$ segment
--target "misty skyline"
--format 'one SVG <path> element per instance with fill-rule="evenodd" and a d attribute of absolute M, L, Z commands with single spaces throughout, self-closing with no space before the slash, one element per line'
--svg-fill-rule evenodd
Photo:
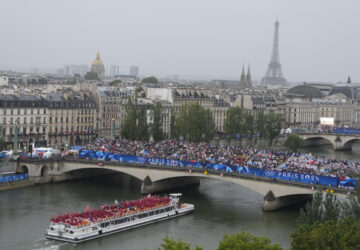
<path fill-rule="evenodd" d="M 1 0 L 0 25 L 2 33 L 0 41 L 0 70 L 7 66 L 21 68 L 58 69 L 65 64 L 91 64 L 99 49 L 104 65 L 115 64 L 120 65 L 120 71 L 126 73 L 131 65 L 139 65 L 141 74 L 163 76 L 176 74 L 183 77 L 239 79 L 243 63 L 250 64 L 253 80 L 260 80 L 265 74 L 270 58 L 273 40 L 274 22 L 278 16 L 280 24 L 279 35 L 280 60 L 285 78 L 289 81 L 346 81 L 349 74 L 354 82 L 360 82 L 360 73 L 357 66 L 360 53 L 358 47 L 360 41 L 356 25 L 360 20 L 357 11 L 360 7 L 360 1 L 348 0 L 344 2 L 333 0 L 319 0 L 315 1 L 303 0 L 254 0 L 250 1 L 230 0 L 198 0 L 194 1 L 136 0 L 75 1 L 65 0 L 48 1 L 44 0 L 20 1 Z"/>

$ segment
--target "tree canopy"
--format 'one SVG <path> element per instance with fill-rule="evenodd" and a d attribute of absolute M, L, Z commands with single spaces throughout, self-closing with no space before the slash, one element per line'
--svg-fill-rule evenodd
<path fill-rule="evenodd" d="M 234 234 L 229 236 L 225 234 L 219 244 L 217 250 L 254 250 L 252 249 L 261 250 L 282 250 L 279 244 L 272 244 L 271 240 L 266 237 L 258 237 L 244 231 L 238 234 Z M 189 250 L 193 249 L 190 243 L 183 242 L 181 238 L 177 241 L 167 236 L 163 240 L 160 250 Z M 199 246 L 195 246 L 195 250 L 202 250 L 203 248 Z"/>
<path fill-rule="evenodd" d="M 282 125 L 282 116 L 273 112 L 269 112 L 271 113 L 265 115 L 265 130 L 267 138 L 270 140 L 270 145 L 272 145 L 273 139 L 280 134 L 281 129 Z"/>
<path fill-rule="evenodd" d="M 158 83 L 158 79 L 156 77 L 152 76 L 144 78 L 143 78 L 141 82 L 142 83 L 146 84 L 147 83 L 151 83 L 156 84 Z"/>
<path fill-rule="evenodd" d="M 150 129 L 153 140 L 158 141 L 160 141 L 164 139 L 164 133 L 162 128 L 163 122 L 162 110 L 162 106 L 161 102 L 156 102 L 152 107 L 152 122 L 150 126 Z"/>
<path fill-rule="evenodd" d="M 122 81 L 118 79 L 119 80 L 114 80 L 109 83 L 109 86 L 115 86 L 121 83 Z"/>
<path fill-rule="evenodd" d="M 342 202 L 337 199 L 335 194 L 327 193 L 324 200 L 321 190 L 320 192 L 315 193 L 313 201 L 305 206 L 305 210 L 301 210 L 297 223 L 298 223 L 298 228 L 291 235 L 291 246 L 293 250 L 312 249 L 335 249 L 360 249 L 360 241 L 359 194 L 359 190 L 355 196 L 351 196 Z"/>
<path fill-rule="evenodd" d="M 271 243 L 272 243 L 270 239 L 266 237 L 259 237 L 243 231 L 244 232 L 242 232 L 238 234 L 234 234 L 229 236 L 225 234 L 220 242 L 218 247 L 217 250 L 228 250 L 232 249 L 237 250 L 251 250 L 255 249 L 260 250 L 280 250 L 282 249 L 280 245 L 276 244 L 272 245 Z"/>
<path fill-rule="evenodd" d="M 236 137 L 237 134 L 242 135 L 240 136 L 246 135 L 250 138 L 252 138 L 255 131 L 254 124 L 254 118 L 251 113 L 246 111 L 239 107 L 232 107 L 228 109 L 226 117 L 224 123 L 224 129 L 232 138 Z"/>
<path fill-rule="evenodd" d="M 184 104 L 180 109 L 179 116 L 175 120 L 174 129 L 173 134 L 177 137 L 182 136 L 185 140 L 194 142 L 207 141 L 213 138 L 215 134 L 215 123 L 211 111 L 202 107 L 198 104 Z"/>
<path fill-rule="evenodd" d="M 98 74 L 95 72 L 90 71 L 86 73 L 84 77 L 86 80 L 99 80 Z"/>
<path fill-rule="evenodd" d="M 146 142 L 149 138 L 149 129 L 147 124 L 146 111 L 145 107 L 140 106 L 137 102 L 137 98 L 135 98 L 135 102 L 132 101 L 131 97 L 129 97 L 128 102 L 125 107 L 126 111 L 126 116 L 121 129 L 121 136 L 127 139 L 134 140 L 146 140 Z"/>
<path fill-rule="evenodd" d="M 304 141 L 299 135 L 295 134 L 290 134 L 287 138 L 285 142 L 285 146 L 289 148 L 292 152 L 297 152 L 297 150 L 303 146 L 304 142 Z"/>
<path fill-rule="evenodd" d="M 189 243 L 184 242 L 181 238 L 176 241 L 174 238 L 169 238 L 167 234 L 166 236 L 163 240 L 163 242 L 160 246 L 162 247 L 157 249 L 162 250 L 194 250 L 194 248 L 191 248 L 191 244 Z M 196 245 L 195 250 L 201 250 L 204 248 L 197 246 Z"/>

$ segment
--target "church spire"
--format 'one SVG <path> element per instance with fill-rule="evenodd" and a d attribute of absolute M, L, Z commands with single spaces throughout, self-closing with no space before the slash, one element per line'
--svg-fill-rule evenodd
<path fill-rule="evenodd" d="M 240 88 L 246 88 L 246 80 L 245 69 L 244 64 L 243 64 L 241 76 L 240 81 Z"/>
<path fill-rule="evenodd" d="M 248 68 L 246 78 L 247 87 L 251 88 L 252 87 L 252 83 L 250 69 L 250 65 L 248 65 Z"/>

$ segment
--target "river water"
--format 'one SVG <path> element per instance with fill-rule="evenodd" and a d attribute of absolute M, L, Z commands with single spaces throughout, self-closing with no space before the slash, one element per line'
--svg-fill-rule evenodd
<path fill-rule="evenodd" d="M 259 236 L 267 236 L 274 242 L 279 243 L 286 249 L 290 248 L 290 234 L 296 227 L 295 223 L 299 212 L 299 207 L 289 208 L 274 212 L 263 212 L 261 208 L 264 198 L 259 194 L 244 187 L 221 180 L 201 179 L 201 185 L 197 187 L 192 187 L 175 190 L 183 193 L 182 201 L 195 204 L 196 209 L 194 213 L 170 220 L 149 225 L 97 239 L 77 245 L 62 243 L 45 239 L 44 233 L 48 226 L 50 217 L 59 213 L 81 211 L 88 205 L 93 208 L 118 200 L 137 199 L 143 197 L 140 193 L 141 182 L 131 177 L 121 174 L 111 174 L 88 179 L 52 184 L 46 184 L 25 188 L 0 192 L 0 249 L 104 249 L 122 249 L 126 250 L 157 249 L 166 235 L 182 239 L 193 244 L 197 244 L 207 249 L 215 249 L 224 234 L 238 233 L 244 230 Z M 357 148 L 354 152 L 335 152 L 328 148 L 312 149 L 304 150 L 328 158 L 359 160 L 360 152 Z"/>

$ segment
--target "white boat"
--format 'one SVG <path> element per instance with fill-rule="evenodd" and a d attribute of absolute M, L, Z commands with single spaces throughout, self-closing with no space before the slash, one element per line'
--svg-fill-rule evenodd
<path fill-rule="evenodd" d="M 80 213 L 63 215 L 52 218 L 49 229 L 46 230 L 45 238 L 74 243 L 79 243 L 122 231 L 165 220 L 187 214 L 194 210 L 194 204 L 180 203 L 179 200 L 182 194 L 180 193 L 174 193 L 166 197 L 147 197 L 137 201 L 123 202 L 119 205 L 116 203 L 112 205 L 107 205 L 100 208 Z"/>

